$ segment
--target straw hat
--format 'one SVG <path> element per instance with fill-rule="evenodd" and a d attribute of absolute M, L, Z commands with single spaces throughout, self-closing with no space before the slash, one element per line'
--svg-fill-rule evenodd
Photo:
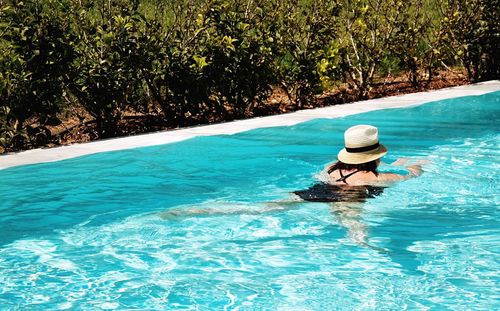
<path fill-rule="evenodd" d="M 385 146 L 379 144 L 378 134 L 378 130 L 376 127 L 368 125 L 357 125 L 346 130 L 344 135 L 345 143 L 345 148 L 338 153 L 338 160 L 347 164 L 360 164 L 370 162 L 380 158 L 386 154 L 387 150 Z"/>

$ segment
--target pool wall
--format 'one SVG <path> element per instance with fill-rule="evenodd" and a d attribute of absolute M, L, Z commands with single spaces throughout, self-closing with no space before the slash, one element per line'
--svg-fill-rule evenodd
<path fill-rule="evenodd" d="M 318 118 L 336 118 L 375 110 L 408 107 L 419 105 L 429 102 L 464 96 L 476 96 L 500 90 L 500 79 L 476 84 L 402 95 L 362 101 L 347 104 L 304 110 L 290 113 L 235 121 L 159 132 L 90 142 L 46 149 L 38 149 L 0 155 L 0 169 L 23 165 L 57 161 L 96 153 L 159 145 L 177 142 L 198 136 L 221 135 L 228 135 L 246 131 L 257 128 L 280 126 L 288 126 Z"/>

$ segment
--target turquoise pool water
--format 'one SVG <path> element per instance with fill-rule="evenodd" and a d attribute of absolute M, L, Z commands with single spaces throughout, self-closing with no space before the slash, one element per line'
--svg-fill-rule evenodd
<path fill-rule="evenodd" d="M 229 136 L 200 137 L 175 144 L 98 154 L 57 162 L 0 170 L 0 310 L 124 309 L 129 310 L 422 310 L 493 310 L 499 306 L 500 232 L 499 222 L 500 114 L 500 92 L 474 97 L 466 97 L 431 103 L 412 108 L 378 111 L 337 119 L 318 119 L 293 126 L 259 129 Z M 387 163 L 401 157 L 430 159 L 423 176 L 396 185 L 347 214 L 326 203 L 301 203 L 288 206 L 285 210 L 260 213 L 275 205 L 272 201 L 289 200 L 291 191 L 306 188 L 315 183 L 316 174 L 333 159 L 342 145 L 343 130 L 359 122 L 379 126 L 381 140 L 388 148 Z M 182 212 L 195 210 L 214 213 L 183 217 Z M 354 233 L 362 234 L 371 247 L 360 245 Z M 164 219 L 165 210 L 181 215 Z"/>

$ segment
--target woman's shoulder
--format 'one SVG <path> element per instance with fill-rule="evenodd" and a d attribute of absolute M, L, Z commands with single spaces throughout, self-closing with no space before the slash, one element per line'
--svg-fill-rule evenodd
<path fill-rule="evenodd" d="M 407 179 L 408 176 L 406 175 L 401 174 L 397 173 L 383 172 L 384 173 L 379 173 L 377 177 L 379 177 L 376 179 L 383 181 L 395 181 Z"/>
<path fill-rule="evenodd" d="M 408 179 L 408 175 L 404 175 L 396 173 L 379 173 L 377 177 L 377 182 L 382 184 L 386 184 L 394 182 L 401 181 Z"/>

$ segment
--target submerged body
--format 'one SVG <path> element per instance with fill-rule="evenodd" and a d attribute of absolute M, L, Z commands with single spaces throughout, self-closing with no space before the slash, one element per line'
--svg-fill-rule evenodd
<path fill-rule="evenodd" d="M 305 190 L 294 191 L 293 193 L 295 194 L 305 201 L 318 202 L 347 202 L 364 203 L 368 198 L 372 198 L 381 194 L 385 187 L 379 186 L 364 185 L 358 186 L 338 185 L 334 185 L 326 183 L 318 183 Z"/>
<path fill-rule="evenodd" d="M 292 192 L 302 200 L 314 202 L 329 202 L 332 214 L 336 216 L 340 225 L 346 228 L 351 239 L 357 243 L 381 251 L 385 251 L 368 243 L 368 230 L 361 218 L 362 206 L 367 200 L 383 193 L 384 189 L 395 182 L 404 180 L 421 175 L 422 170 L 419 162 L 406 167 L 408 174 L 382 173 L 377 170 L 381 162 L 380 158 L 387 153 L 387 148 L 378 142 L 378 129 L 368 125 L 360 125 L 349 128 L 345 133 L 345 147 L 337 154 L 338 161 L 326 167 L 322 174 L 323 182 L 315 184 L 307 189 Z M 391 164 L 396 166 L 407 165 L 408 159 L 401 159 Z"/>

